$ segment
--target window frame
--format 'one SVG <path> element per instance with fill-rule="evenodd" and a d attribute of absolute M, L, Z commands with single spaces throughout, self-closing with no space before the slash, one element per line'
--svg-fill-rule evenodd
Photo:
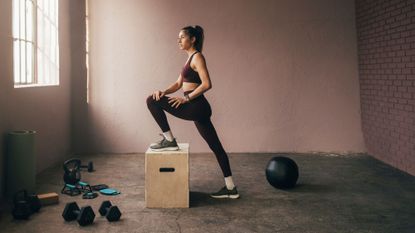
<path fill-rule="evenodd" d="M 56 70 L 56 76 L 54 81 L 50 83 L 39 83 L 38 62 L 38 52 L 39 48 L 38 37 L 38 33 L 39 29 L 38 24 L 38 15 L 39 7 L 38 0 L 12 0 L 12 25 L 13 31 L 12 35 L 13 47 L 13 63 L 12 61 L 13 69 L 13 80 L 14 88 L 36 87 L 51 86 L 59 86 L 60 80 L 60 66 L 59 64 L 60 60 L 59 27 L 59 0 L 51 0 L 55 1 L 56 33 L 56 50 L 54 55 L 57 59 Z M 27 40 L 27 14 L 25 13 L 27 1 L 31 1 L 33 5 L 32 6 L 32 41 Z M 27 81 L 27 43 L 32 43 L 32 81 L 30 82 Z M 19 75 L 18 82 L 16 82 L 15 65 L 16 60 L 15 57 L 15 43 L 17 40 L 19 43 Z M 22 42 L 24 42 L 25 48 L 25 68 L 26 66 L 25 74 L 22 74 L 21 66 L 22 66 L 21 58 L 22 56 Z M 21 5 L 24 1 L 24 28 L 25 26 L 24 34 L 24 38 L 22 38 L 21 31 L 21 21 L 23 17 L 20 15 L 22 12 Z M 16 36 L 14 32 L 14 28 L 16 23 L 18 23 L 18 32 Z M 19 15 L 15 16 L 15 11 L 17 11 Z M 15 22 L 15 19 L 18 19 L 18 22 Z M 13 9 L 18 6 L 17 10 Z M 49 63 L 48 67 L 51 65 Z M 23 82 L 21 81 L 26 80 Z"/>

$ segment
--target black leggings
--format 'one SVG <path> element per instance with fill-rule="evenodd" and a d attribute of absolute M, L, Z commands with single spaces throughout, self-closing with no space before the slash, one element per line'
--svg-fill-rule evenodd
<path fill-rule="evenodd" d="M 161 97 L 159 101 L 153 99 L 152 95 L 148 96 L 146 101 L 149 110 L 163 132 L 169 131 L 170 129 L 164 110 L 177 117 L 186 120 L 194 121 L 195 124 L 199 132 L 214 153 L 216 157 L 225 178 L 232 175 L 228 157 L 220 141 L 210 118 L 212 114 L 211 106 L 203 94 L 188 102 L 190 103 L 179 104 L 181 105 L 177 108 L 170 105 L 173 103 L 168 103 L 168 96 Z M 192 91 L 185 91 L 184 95 L 191 92 Z"/>

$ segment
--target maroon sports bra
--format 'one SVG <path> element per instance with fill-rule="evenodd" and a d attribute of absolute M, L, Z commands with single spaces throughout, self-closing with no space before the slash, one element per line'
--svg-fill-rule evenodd
<path fill-rule="evenodd" d="M 184 82 L 199 83 L 200 85 L 201 81 L 201 80 L 197 72 L 192 69 L 190 65 L 190 63 L 194 54 L 195 54 L 199 51 L 196 51 L 196 52 L 192 54 L 188 61 L 183 68 L 181 74 Z"/>

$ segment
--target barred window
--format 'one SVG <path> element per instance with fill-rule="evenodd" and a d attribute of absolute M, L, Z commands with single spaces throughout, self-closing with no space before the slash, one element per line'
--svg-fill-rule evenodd
<path fill-rule="evenodd" d="M 20 87 L 52 85 L 59 85 L 59 51 L 58 28 L 58 0 L 13 0 L 13 18 L 12 22 L 13 32 L 13 65 L 14 81 L 15 87 Z"/>

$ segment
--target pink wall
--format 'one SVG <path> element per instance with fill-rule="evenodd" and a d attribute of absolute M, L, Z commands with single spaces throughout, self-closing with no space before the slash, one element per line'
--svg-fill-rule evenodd
<path fill-rule="evenodd" d="M 415 1 L 409 1 L 386 1 L 382 2 L 358 0 L 356 5 L 357 13 L 357 22 L 359 53 L 359 64 L 361 88 L 362 116 L 364 136 L 369 154 L 415 176 L 415 41 Z"/>
<path fill-rule="evenodd" d="M 212 120 L 227 152 L 311 152 L 315 151 L 336 152 L 365 152 L 365 147 L 361 127 L 354 1 L 333 0 L 303 1 L 273 0 L 253 1 L 219 0 L 177 1 L 129 0 L 118 1 L 104 0 L 90 0 L 91 35 L 91 100 L 88 106 L 88 113 L 77 126 L 84 130 L 76 142 L 87 142 L 77 152 L 115 153 L 144 152 L 150 143 L 160 139 L 160 130 L 147 109 L 145 99 L 154 90 L 166 88 L 176 80 L 187 57 L 177 46 L 176 40 L 180 27 L 197 24 L 204 27 L 206 35 L 204 51 L 213 86 L 205 95 L 211 103 L 213 112 Z M 190 142 L 192 152 L 209 152 L 209 148 L 198 133 L 193 123 L 167 115 L 174 135 L 181 142 Z M 183 96 L 181 90 L 173 95 Z M 83 95 L 84 88 L 76 94 Z"/>
<path fill-rule="evenodd" d="M 3 193 L 5 182 L 4 178 L 5 170 L 5 141 L 7 132 L 20 129 L 37 130 L 35 149 L 37 169 L 38 172 L 58 162 L 62 162 L 70 150 L 70 99 L 71 51 L 69 37 L 70 39 L 70 2 L 74 0 L 60 0 L 59 18 L 60 56 L 60 86 L 21 88 L 15 89 L 13 84 L 12 35 L 11 23 L 12 17 L 11 10 L 12 4 L 12 0 L 0 0 L 0 109 L 0 131 L 1 135 L 0 152 L 0 199 Z"/>

